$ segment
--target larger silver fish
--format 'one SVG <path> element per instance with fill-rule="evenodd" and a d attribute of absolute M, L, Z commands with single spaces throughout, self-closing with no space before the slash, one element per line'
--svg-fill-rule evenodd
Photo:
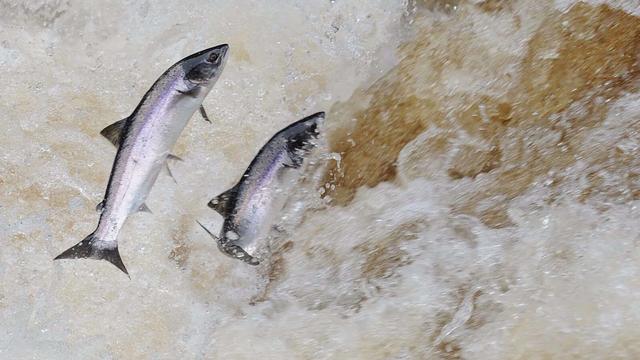
<path fill-rule="evenodd" d="M 296 122 L 281 130 L 264 145 L 253 160 L 238 183 L 233 187 L 211 200 L 208 205 L 219 213 L 225 218 L 220 236 L 218 238 L 201 225 L 218 243 L 219 249 L 225 254 L 253 265 L 260 264 L 255 256 L 261 246 L 261 242 L 274 224 L 274 218 L 280 211 L 286 197 L 286 184 L 300 174 L 295 170 L 302 165 L 304 158 L 315 145 L 313 141 L 318 137 L 318 126 L 324 119 L 324 112 L 319 112 Z"/>
<path fill-rule="evenodd" d="M 126 220 L 132 213 L 146 209 L 144 202 L 167 159 L 170 151 L 190 118 L 200 107 L 204 99 L 220 76 L 226 61 L 228 45 L 224 44 L 198 52 L 183 59 L 172 66 L 155 82 L 129 117 L 107 127 L 102 133 L 120 147 L 115 158 L 105 196 L 99 207 L 101 214 L 96 230 L 79 243 L 60 254 L 54 259 L 89 258 L 107 260 L 124 272 L 129 274 L 118 252 L 118 234 Z"/>

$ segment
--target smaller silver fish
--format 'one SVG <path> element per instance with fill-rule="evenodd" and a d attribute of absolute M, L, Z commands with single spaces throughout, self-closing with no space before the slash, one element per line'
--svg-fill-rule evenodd
<path fill-rule="evenodd" d="M 211 200 L 207 205 L 225 217 L 220 237 L 217 237 L 200 224 L 218 243 L 218 247 L 224 254 L 252 265 L 259 265 L 259 260 L 255 257 L 260 245 L 260 241 L 264 239 L 274 223 L 274 218 L 281 209 L 286 199 L 285 185 L 300 175 L 298 169 L 302 166 L 305 156 L 316 146 L 312 141 L 318 137 L 318 126 L 324 121 L 325 112 L 319 112 L 294 123 L 281 130 L 268 141 L 260 150 L 236 185 Z"/>

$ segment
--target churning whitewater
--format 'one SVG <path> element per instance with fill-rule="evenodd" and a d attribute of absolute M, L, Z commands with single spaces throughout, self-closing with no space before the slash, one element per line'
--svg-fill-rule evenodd
<path fill-rule="evenodd" d="M 636 0 L 359 0 L 195 1 L 189 4 L 163 0 L 150 2 L 51 0 L 28 2 L 0 0 L 0 75 L 4 81 L 0 106 L 0 236 L 0 358 L 15 359 L 343 359 L 640 359 L 640 156 L 640 2 Z M 107 199 L 101 216 L 113 215 L 117 230 L 107 236 L 125 260 L 131 280 L 105 261 L 50 261 L 53 257 L 96 229 L 95 207 L 104 197 L 114 158 L 127 159 L 117 138 L 104 139 L 99 130 L 115 120 L 128 117 L 160 74 L 182 57 L 223 42 L 230 44 L 224 73 L 205 99 L 185 97 L 194 118 L 162 145 L 137 192 L 109 192 L 129 195 L 128 205 L 113 208 Z M 325 110 L 322 151 L 311 151 L 286 185 L 287 199 L 277 217 L 257 240 L 270 251 L 256 267 L 226 257 L 195 220 L 218 236 L 226 220 L 207 206 L 207 202 L 233 187 L 271 137 L 299 118 Z M 172 177 L 154 175 L 164 168 L 169 153 L 184 160 L 171 163 Z M 154 214 L 134 213 L 144 202 Z M 211 123 L 197 114 L 201 102 Z"/>

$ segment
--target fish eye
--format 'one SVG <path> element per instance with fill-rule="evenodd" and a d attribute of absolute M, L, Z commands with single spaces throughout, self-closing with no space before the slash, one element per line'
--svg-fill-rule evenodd
<path fill-rule="evenodd" d="M 207 59 L 207 61 L 213 63 L 217 61 L 219 57 L 218 53 L 212 52 Z"/>

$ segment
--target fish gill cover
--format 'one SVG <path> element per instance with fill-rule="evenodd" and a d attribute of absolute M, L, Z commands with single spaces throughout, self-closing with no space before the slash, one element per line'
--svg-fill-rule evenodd
<path fill-rule="evenodd" d="M 0 71 L 5 85 L 1 105 L 0 205 L 0 358 L 256 358 L 363 359 L 640 358 L 640 207 L 640 161 L 637 156 L 640 136 L 640 4 L 637 0 L 576 2 L 568 0 L 280 1 L 276 4 L 241 0 L 209 2 L 187 7 L 175 2 L 40 1 L 28 3 L 0 0 Z M 154 215 L 136 214 L 123 230 L 120 253 L 126 254 L 132 281 L 106 263 L 52 264 L 51 256 L 92 229 L 114 151 L 98 131 L 129 113 L 153 80 L 171 63 L 198 49 L 224 41 L 233 46 L 223 79 L 204 102 L 213 123 L 190 122 L 174 151 L 185 160 L 172 169 L 179 184 L 162 175 L 148 199 Z M 287 205 L 280 232 L 273 237 L 271 263 L 255 269 L 222 256 L 193 218 L 218 227 L 222 220 L 205 207 L 207 200 L 232 185 L 266 139 L 293 119 L 328 107 L 326 126 L 328 156 L 318 155 Z"/>

